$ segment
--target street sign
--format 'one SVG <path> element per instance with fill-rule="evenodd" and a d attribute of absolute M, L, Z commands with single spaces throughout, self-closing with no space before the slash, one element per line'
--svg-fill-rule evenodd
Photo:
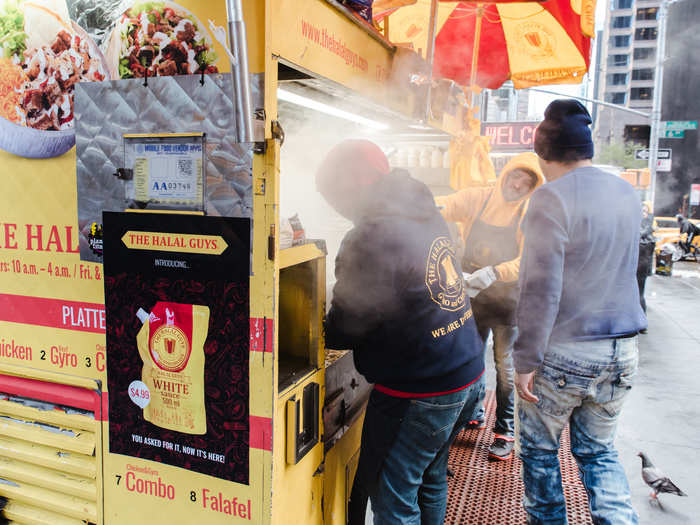
<path fill-rule="evenodd" d="M 635 152 L 635 160 L 648 160 L 650 157 L 650 149 L 636 149 Z M 666 159 L 672 159 L 672 149 L 658 149 L 657 157 L 659 160 Z"/>
<path fill-rule="evenodd" d="M 657 166 L 657 172 L 670 172 L 672 164 L 672 149 L 658 149 Z M 650 149 L 639 149 L 635 151 L 635 160 L 641 160 L 648 161 L 650 157 Z"/>
<path fill-rule="evenodd" d="M 666 129 L 662 129 L 659 134 L 660 138 L 677 139 L 684 138 L 684 130 Z"/>
<path fill-rule="evenodd" d="M 696 206 L 700 205 L 700 184 L 691 184 L 691 188 L 689 202 L 690 206 Z"/>
<path fill-rule="evenodd" d="M 698 129 L 698 121 L 662 121 L 661 123 L 663 128 L 667 130 L 691 130 Z"/>

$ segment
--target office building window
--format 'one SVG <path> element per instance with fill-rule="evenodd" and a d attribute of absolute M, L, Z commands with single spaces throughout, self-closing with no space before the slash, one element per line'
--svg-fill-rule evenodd
<path fill-rule="evenodd" d="M 637 8 L 636 17 L 637 20 L 657 20 L 658 12 L 658 8 L 642 8 L 638 9 Z"/>
<path fill-rule="evenodd" d="M 627 82 L 627 73 L 614 73 L 616 74 L 611 74 L 607 76 L 607 80 L 609 85 L 625 85 Z"/>
<path fill-rule="evenodd" d="M 636 48 L 633 55 L 635 60 L 645 60 L 654 59 L 656 54 L 656 48 Z"/>
<path fill-rule="evenodd" d="M 606 101 L 610 103 L 617 104 L 625 104 L 626 100 L 626 93 L 622 92 L 618 92 L 620 93 L 607 93 L 606 96 Z"/>
<path fill-rule="evenodd" d="M 639 28 L 635 30 L 635 40 L 656 40 L 658 31 L 654 26 L 649 28 Z"/>
<path fill-rule="evenodd" d="M 612 55 L 608 57 L 608 66 L 613 67 L 627 66 L 629 63 L 629 55 L 623 54 L 617 55 Z"/>
<path fill-rule="evenodd" d="M 615 9 L 627 9 L 632 7 L 632 0 L 614 0 L 613 4 Z"/>
<path fill-rule="evenodd" d="M 640 88 L 631 88 L 631 100 L 647 100 L 651 101 L 653 94 L 653 88 L 647 87 Z"/>
<path fill-rule="evenodd" d="M 627 28 L 631 27 L 631 23 L 632 17 L 630 16 L 622 16 L 620 17 L 615 17 L 613 20 L 613 28 Z"/>
<path fill-rule="evenodd" d="M 630 44 L 630 36 L 628 35 L 619 35 L 614 37 L 613 38 L 613 43 L 614 47 L 621 48 L 628 47 Z"/>
<path fill-rule="evenodd" d="M 644 68 L 640 69 L 636 69 L 632 71 L 632 80 L 653 80 L 654 76 L 654 70 L 651 68 Z"/>

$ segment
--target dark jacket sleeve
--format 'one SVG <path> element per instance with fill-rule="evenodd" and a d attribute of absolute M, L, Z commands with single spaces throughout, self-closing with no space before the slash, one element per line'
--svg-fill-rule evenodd
<path fill-rule="evenodd" d="M 640 229 L 640 243 L 644 244 L 654 242 L 653 219 L 651 215 L 647 217 L 642 219 Z"/>
<path fill-rule="evenodd" d="M 331 305 L 326 321 L 326 348 L 357 350 L 369 334 L 378 329 L 384 322 L 395 317 L 398 308 L 400 291 L 397 276 L 397 254 L 388 249 L 393 244 L 387 239 L 385 243 L 381 227 L 364 226 L 353 230 L 344 238 L 337 256 L 335 266 L 336 283 L 334 287 Z"/>
<path fill-rule="evenodd" d="M 523 226 L 525 240 L 523 254 L 520 267 L 520 295 L 517 313 L 518 338 L 514 347 L 514 364 L 517 373 L 528 373 L 540 367 L 558 313 L 562 290 L 563 274 L 566 246 L 568 242 L 568 218 L 563 203 L 558 196 L 545 186 L 533 194 Z"/>

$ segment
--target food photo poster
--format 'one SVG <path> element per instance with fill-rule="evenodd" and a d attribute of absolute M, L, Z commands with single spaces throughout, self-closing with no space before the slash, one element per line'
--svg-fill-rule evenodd
<path fill-rule="evenodd" d="M 0 148 L 16 155 L 31 158 L 52 158 L 64 153 L 75 145 L 75 90 L 78 83 L 126 80 L 182 75 L 204 75 L 229 72 L 230 65 L 225 46 L 213 36 L 223 34 L 218 28 L 227 26 L 226 2 L 183 0 L 177 3 L 169 1 L 57 0 L 0 0 Z"/>

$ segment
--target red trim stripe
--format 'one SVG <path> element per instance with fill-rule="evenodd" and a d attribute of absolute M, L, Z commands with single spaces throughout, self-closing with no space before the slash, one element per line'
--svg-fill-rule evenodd
<path fill-rule="evenodd" d="M 250 351 L 265 352 L 273 352 L 274 330 L 274 323 L 272 318 L 250 318 Z"/>
<path fill-rule="evenodd" d="M 108 421 L 109 417 L 109 397 L 108 392 L 104 391 L 101 396 L 101 413 L 99 419 L 101 421 Z M 97 419 L 97 414 L 96 417 Z"/>
<path fill-rule="evenodd" d="M 406 398 L 423 398 L 450 394 L 464 389 L 470 386 L 482 377 L 485 371 L 485 369 L 479 376 L 469 383 L 461 387 L 446 391 L 431 393 L 412 393 L 395 390 L 378 384 L 375 384 L 374 388 L 378 391 L 393 397 Z"/>
<path fill-rule="evenodd" d="M 101 304 L 79 302 L 65 300 L 5 294 L 0 294 L 0 321 L 10 322 L 85 332 L 105 334 L 105 306 Z"/>
<path fill-rule="evenodd" d="M 270 418 L 255 416 L 251 415 L 249 418 L 249 447 L 268 451 L 272 451 L 272 419 Z"/>
<path fill-rule="evenodd" d="M 55 404 L 94 412 L 96 420 L 101 420 L 102 414 L 102 396 L 98 392 L 72 386 L 0 374 L 0 392 L 43 401 Z"/>

